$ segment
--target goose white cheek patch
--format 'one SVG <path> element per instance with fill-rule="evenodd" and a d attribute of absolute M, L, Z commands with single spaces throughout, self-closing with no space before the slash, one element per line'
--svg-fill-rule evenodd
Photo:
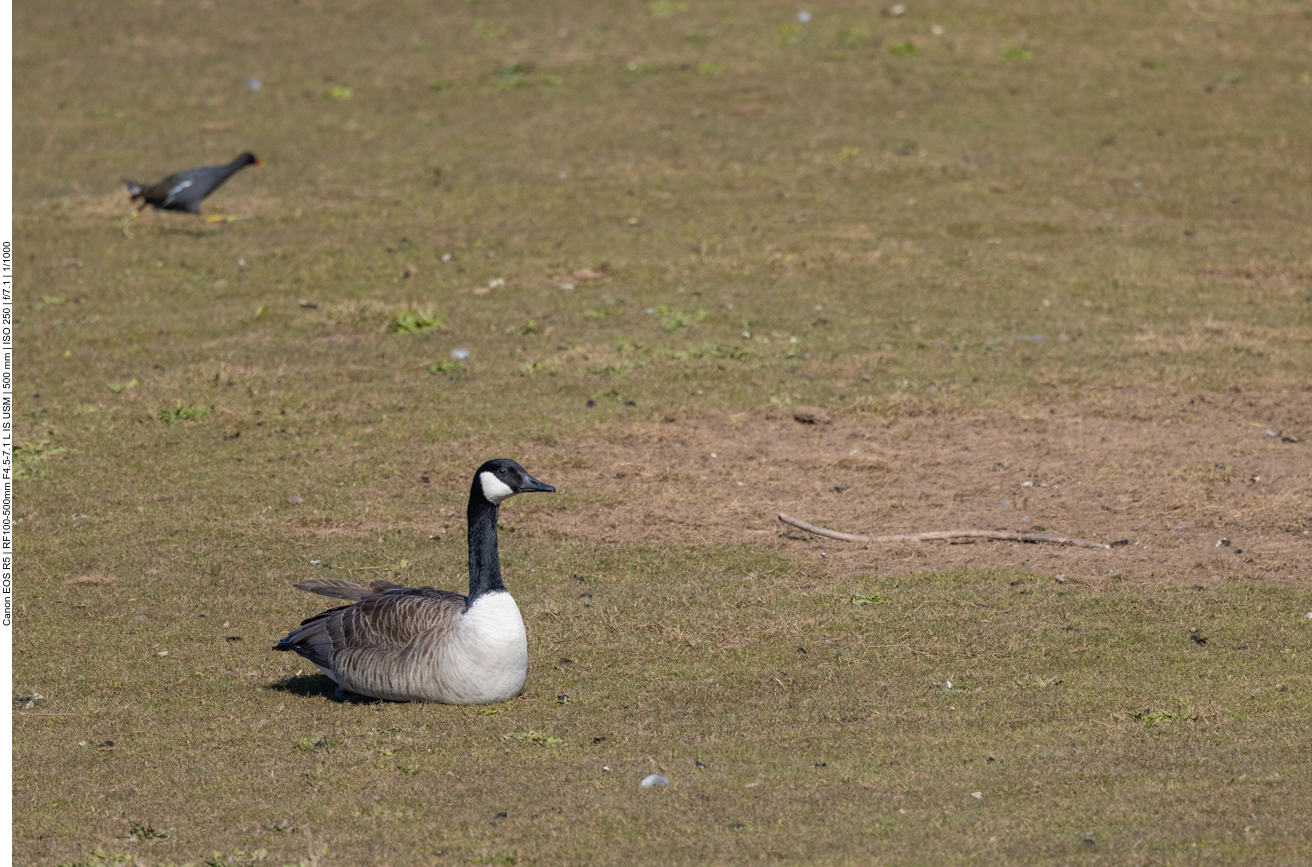
<path fill-rule="evenodd" d="M 498 479 L 490 472 L 483 472 L 479 476 L 483 494 L 488 501 L 495 505 L 499 505 L 503 501 L 516 493 L 507 485 Z"/>

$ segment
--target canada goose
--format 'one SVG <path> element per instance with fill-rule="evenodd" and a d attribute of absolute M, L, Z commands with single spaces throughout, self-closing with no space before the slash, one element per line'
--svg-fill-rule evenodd
<path fill-rule="evenodd" d="M 234 174 L 249 165 L 264 166 L 263 162 L 250 152 L 244 152 L 227 165 L 205 167 L 177 172 L 149 187 L 128 179 L 122 179 L 129 191 L 133 202 L 138 202 L 136 209 L 123 228 L 124 235 L 128 235 L 128 227 L 148 204 L 156 209 L 183 211 L 197 215 L 201 214 L 201 202 Z"/>
<path fill-rule="evenodd" d="M 339 579 L 315 579 L 294 585 L 299 589 L 354 602 L 307 619 L 272 649 L 293 651 L 308 659 L 338 684 L 338 697 L 354 694 L 396 701 L 433 701 L 451 704 L 477 704 L 504 701 L 519 695 L 526 681 L 528 661 L 526 633 L 518 608 L 502 581 L 497 543 L 498 506 L 510 496 L 526 492 L 555 492 L 555 488 L 533 478 L 514 460 L 500 459 L 485 462 L 474 475 L 468 506 L 469 596 L 430 587 L 406 588 L 387 581 L 373 581 L 368 588 Z"/>

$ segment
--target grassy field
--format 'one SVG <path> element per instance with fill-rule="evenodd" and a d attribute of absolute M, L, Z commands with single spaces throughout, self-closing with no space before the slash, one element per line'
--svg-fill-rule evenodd
<path fill-rule="evenodd" d="M 27 864 L 343 864 L 896 863 L 1285 864 L 1312 861 L 1312 552 L 1312 197 L 1312 1 L 1072 4 L 638 2 L 55 2 L 14 11 L 18 499 L 13 826 L 16 861 Z M 473 468 L 504 455 L 561 490 L 502 511 L 505 578 L 525 614 L 532 664 L 524 695 L 498 707 L 339 703 L 325 678 L 268 646 L 325 604 L 290 585 L 322 574 L 460 589 L 466 581 L 463 508 Z M 1040 472 L 1065 486 L 1072 524 L 1048 529 L 1136 543 L 1097 555 L 1052 548 L 1040 562 L 1005 545 L 844 552 L 779 531 L 772 512 L 786 509 L 870 531 L 870 514 L 910 530 L 949 529 L 935 503 L 995 466 L 1038 503 Z M 179 169 L 227 162 L 246 149 L 262 158 L 206 201 L 206 218 L 147 212 L 123 235 L 130 208 L 120 177 L 151 182 Z M 790 420 L 796 404 L 825 407 L 835 422 L 811 431 Z M 979 508 L 959 516 L 1012 530 L 1022 518 Z M 1018 494 L 973 480 L 980 503 Z M 1042 456 L 1058 440 L 1087 467 Z"/>

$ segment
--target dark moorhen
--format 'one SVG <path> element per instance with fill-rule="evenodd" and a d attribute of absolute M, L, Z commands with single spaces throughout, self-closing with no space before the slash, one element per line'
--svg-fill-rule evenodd
<path fill-rule="evenodd" d="M 134 202 L 138 202 L 137 209 L 124 227 L 125 236 L 131 222 L 148 204 L 156 209 L 182 211 L 200 215 L 202 201 L 237 172 L 249 165 L 263 166 L 262 162 L 252 153 L 246 152 L 227 165 L 199 168 L 178 172 L 149 187 L 145 187 L 131 180 L 124 179 Z"/>

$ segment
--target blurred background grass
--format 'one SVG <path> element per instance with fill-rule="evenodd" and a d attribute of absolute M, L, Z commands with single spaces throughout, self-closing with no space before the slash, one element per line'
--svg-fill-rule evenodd
<path fill-rule="evenodd" d="M 398 364 L 465 346 L 520 409 L 556 409 L 535 383 L 507 383 L 505 374 L 544 362 L 572 398 L 601 392 L 591 358 L 628 350 L 641 357 L 711 344 L 719 365 L 688 363 L 635 379 L 659 402 L 693 407 L 868 398 L 910 391 L 990 404 L 1026 397 L 1080 396 L 1133 382 L 1156 390 L 1301 387 L 1308 364 L 1307 108 L 1312 97 L 1303 45 L 1282 35 L 1308 26 L 1303 3 L 1115 6 L 1081 11 L 918 4 L 899 16 L 858 4 L 825 8 L 803 25 L 792 6 L 495 4 L 341 6 L 303 2 L 271 10 L 261 4 L 60 5 L 19 11 L 16 69 L 18 230 L 42 285 L 98 306 L 43 310 L 25 320 L 41 336 L 29 368 L 104 399 L 82 353 L 59 360 L 75 341 L 102 347 L 127 333 L 160 364 L 175 346 L 210 340 L 205 359 L 251 349 L 251 336 L 303 329 L 299 343 L 355 325 L 371 331 L 416 305 L 447 324 L 441 336 L 332 347 L 333 358 L 389 350 Z M 207 206 L 251 219 L 216 227 L 162 213 L 129 244 L 104 232 L 120 212 L 119 174 L 151 180 L 179 167 L 224 162 L 246 148 L 270 164 L 239 176 Z M 149 375 L 141 360 L 112 353 L 116 375 Z M 608 264 L 604 284 L 573 280 L 573 272 Z M 506 279 L 495 300 L 467 292 Z M 832 385 L 855 374 L 872 377 L 858 389 Z"/>

